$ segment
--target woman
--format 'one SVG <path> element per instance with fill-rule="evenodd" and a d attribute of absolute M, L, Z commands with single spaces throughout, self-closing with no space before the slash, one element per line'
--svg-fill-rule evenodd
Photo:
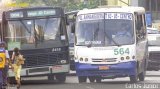
<path fill-rule="evenodd" d="M 15 74 L 15 79 L 17 83 L 17 89 L 19 89 L 21 84 L 20 81 L 20 76 L 21 68 L 21 64 L 19 64 L 19 60 L 20 62 L 19 57 L 21 55 L 18 48 L 14 48 L 11 60 L 13 61 L 12 67 Z"/>

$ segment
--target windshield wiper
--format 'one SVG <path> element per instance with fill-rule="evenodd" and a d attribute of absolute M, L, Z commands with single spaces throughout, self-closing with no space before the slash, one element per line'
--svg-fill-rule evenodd
<path fill-rule="evenodd" d="M 31 30 L 30 32 L 29 30 L 22 20 L 19 20 L 24 27 L 27 31 L 27 32 L 31 34 Z"/>

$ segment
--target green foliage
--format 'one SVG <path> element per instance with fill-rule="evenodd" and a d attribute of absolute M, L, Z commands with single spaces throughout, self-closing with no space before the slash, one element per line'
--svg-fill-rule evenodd
<path fill-rule="evenodd" d="M 16 0 L 16 3 L 23 3 L 21 2 L 29 3 L 30 6 L 58 6 L 63 7 L 66 11 L 79 10 L 85 8 L 96 8 L 99 4 L 99 0 L 87 0 L 87 2 L 86 3 L 82 2 L 74 2 L 77 0 Z"/>

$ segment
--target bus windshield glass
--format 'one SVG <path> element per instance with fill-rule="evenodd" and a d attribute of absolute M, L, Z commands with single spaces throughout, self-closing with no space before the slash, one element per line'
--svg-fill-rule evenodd
<path fill-rule="evenodd" d="M 61 46 L 62 44 L 61 40 L 59 40 L 60 38 L 60 33 L 59 29 L 60 25 L 60 18 L 48 18 L 46 19 L 34 19 L 26 20 L 20 19 L 16 20 L 8 21 L 8 30 L 7 34 L 6 39 L 7 40 L 9 45 L 12 45 L 16 43 L 16 45 L 19 45 L 21 49 L 26 49 L 31 48 L 29 49 L 42 48 L 47 48 L 55 46 Z"/>
<path fill-rule="evenodd" d="M 76 27 L 76 45 L 81 45 L 88 46 L 86 45 L 99 46 L 113 46 L 126 45 L 133 44 L 134 41 L 133 28 L 132 14 L 126 13 L 95 13 L 97 14 L 92 14 L 80 15 L 77 17 L 78 21 Z M 114 16 L 117 15 L 117 16 L 115 19 Z M 113 18 L 112 16 L 113 14 Z"/>

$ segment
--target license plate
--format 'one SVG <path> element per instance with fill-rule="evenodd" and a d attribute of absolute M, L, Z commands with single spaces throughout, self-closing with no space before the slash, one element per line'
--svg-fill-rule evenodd
<path fill-rule="evenodd" d="M 99 70 L 108 70 L 110 68 L 107 66 L 99 66 Z"/>

